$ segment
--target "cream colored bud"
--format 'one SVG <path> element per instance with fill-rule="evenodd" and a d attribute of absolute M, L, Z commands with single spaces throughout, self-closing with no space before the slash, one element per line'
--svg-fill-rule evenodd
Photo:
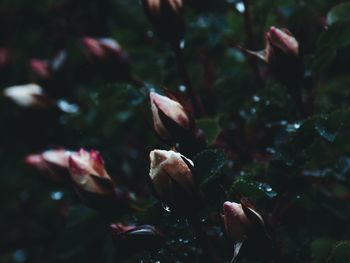
<path fill-rule="evenodd" d="M 180 103 L 165 96 L 160 95 L 152 91 L 150 94 L 151 107 L 153 116 L 154 127 L 156 131 L 164 140 L 168 140 L 172 138 L 172 133 L 171 128 L 166 126 L 162 119 L 160 115 L 160 111 L 167 117 L 184 129 L 190 129 L 191 123 L 190 118 L 184 108 Z"/>
<path fill-rule="evenodd" d="M 183 156 L 179 153 L 173 151 L 157 150 L 153 150 L 150 154 L 150 161 L 151 161 L 149 174 L 153 184 L 155 190 L 159 198 L 166 203 L 170 204 L 176 202 L 179 198 L 177 190 L 179 190 L 185 195 L 191 196 L 194 192 L 194 182 L 192 172 L 190 166 L 193 166 L 193 162 Z"/>

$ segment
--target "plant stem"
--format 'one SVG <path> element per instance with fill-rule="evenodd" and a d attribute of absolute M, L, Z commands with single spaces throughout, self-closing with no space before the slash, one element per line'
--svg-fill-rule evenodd
<path fill-rule="evenodd" d="M 250 0 L 243 0 L 243 2 L 245 7 L 244 16 L 244 21 L 245 31 L 247 42 L 247 48 L 255 50 L 256 48 L 254 38 L 253 30 L 253 26 L 251 10 L 251 4 Z M 262 89 L 264 86 L 264 82 L 261 76 L 256 57 L 246 54 L 247 59 L 251 66 L 258 88 Z"/>
<path fill-rule="evenodd" d="M 200 117 L 204 115 L 204 111 L 203 106 L 198 96 L 196 95 L 190 78 L 183 58 L 183 53 L 179 45 L 174 44 L 172 47 L 176 57 L 176 59 L 178 70 L 183 82 L 186 87 L 186 92 L 191 103 L 193 108 L 194 114 L 196 117 Z"/>

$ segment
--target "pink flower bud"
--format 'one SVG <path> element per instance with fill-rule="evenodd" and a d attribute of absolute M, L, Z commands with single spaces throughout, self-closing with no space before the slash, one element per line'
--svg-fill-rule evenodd
<path fill-rule="evenodd" d="M 261 59 L 265 61 L 268 65 L 275 78 L 289 87 L 296 87 L 295 83 L 299 82 L 303 79 L 304 69 L 303 63 L 298 41 L 295 38 L 287 29 L 279 29 L 272 26 L 266 34 L 266 45 L 265 50 L 257 52 L 252 51 L 244 49 L 242 50 Z"/>
<path fill-rule="evenodd" d="M 50 65 L 47 61 L 38 59 L 31 59 L 30 62 L 30 67 L 33 74 L 41 79 L 48 79 L 51 75 L 51 70 Z"/>
<path fill-rule="evenodd" d="M 277 80 L 293 88 L 297 85 L 293 84 L 303 79 L 304 69 L 302 59 L 299 48 L 299 43 L 287 29 L 278 29 L 272 26 L 266 34 L 266 47 L 263 58 L 268 64 L 271 71 Z"/>
<path fill-rule="evenodd" d="M 73 184 L 73 186 L 78 196 L 83 203 L 90 207 L 114 217 L 122 212 L 130 212 L 132 199 L 129 194 L 116 187 L 114 183 L 108 174 L 104 166 L 104 162 L 99 152 L 92 150 L 89 152 L 82 149 L 78 152 L 72 153 L 69 157 L 69 170 Z"/>
<path fill-rule="evenodd" d="M 181 13 L 183 5 L 182 0 L 142 0 L 145 11 L 147 15 L 154 27 L 159 36 L 173 44 L 178 44 L 183 37 L 185 29 L 185 25 L 182 18 Z"/>
<path fill-rule="evenodd" d="M 4 96 L 9 98 L 10 99 L 18 105 L 22 107 L 44 108 L 48 107 L 53 104 L 52 100 L 47 97 L 44 92 L 42 88 L 36 84 L 25 84 L 27 85 L 22 85 L 9 87 L 4 90 Z"/>
<path fill-rule="evenodd" d="M 68 170 L 67 172 L 68 164 L 68 159 L 70 152 L 66 150 L 62 149 L 58 149 L 56 150 L 47 150 L 42 153 L 38 154 L 33 154 L 29 155 L 25 158 L 25 162 L 29 165 L 38 170 L 45 176 L 49 178 L 52 181 L 57 183 L 65 181 L 67 178 Z"/>
<path fill-rule="evenodd" d="M 242 241 L 248 237 L 249 231 L 252 225 L 257 222 L 263 225 L 263 220 L 261 216 L 255 211 L 251 208 L 247 207 L 243 207 L 242 204 L 226 201 L 223 206 L 224 212 L 224 223 L 227 235 L 234 241 Z M 251 217 L 254 217 L 254 222 L 252 221 Z"/>
<path fill-rule="evenodd" d="M 269 31 L 266 34 L 267 43 L 266 56 L 267 62 L 268 62 L 272 59 L 271 56 L 274 55 L 270 52 L 275 52 L 276 48 L 277 49 L 286 55 L 289 55 L 297 57 L 299 54 L 299 44 L 298 42 L 290 32 L 286 29 L 280 29 L 273 27 L 271 27 Z"/>
<path fill-rule="evenodd" d="M 88 54 L 94 58 L 101 60 L 112 59 L 116 60 L 116 62 L 123 63 L 128 63 L 128 56 L 118 43 L 118 42 L 113 39 L 109 38 L 102 38 L 98 39 L 96 38 L 86 37 L 82 40 L 85 48 Z"/>
<path fill-rule="evenodd" d="M 10 62 L 10 51 L 6 48 L 4 48 L 0 47 L 0 69 L 1 69 L 7 66 Z"/>
<path fill-rule="evenodd" d="M 89 67 L 87 67 L 88 71 L 86 74 L 91 74 L 90 72 L 96 72 L 93 75 L 99 74 L 103 76 L 105 80 L 110 81 L 132 81 L 133 77 L 131 71 L 131 65 L 130 60 L 128 55 L 114 39 L 108 38 L 97 38 L 85 37 L 82 41 L 86 52 L 90 59 Z"/>
<path fill-rule="evenodd" d="M 160 200 L 176 210 L 183 210 L 185 206 L 194 201 L 195 191 L 196 193 L 192 171 L 193 167 L 193 162 L 175 151 L 153 150 L 150 154 L 150 170 L 149 174 L 155 191 Z"/>
<path fill-rule="evenodd" d="M 165 96 L 160 95 L 152 91 L 150 94 L 151 107 L 153 115 L 154 128 L 161 138 L 165 140 L 171 140 L 180 135 L 177 129 L 187 130 L 191 130 L 191 120 L 189 116 L 186 112 L 184 108 L 180 103 Z M 176 125 L 170 125 L 174 123 Z"/>
<path fill-rule="evenodd" d="M 88 152 L 83 149 L 82 148 L 79 152 L 73 153 L 69 156 L 69 170 L 72 178 L 77 188 L 80 190 L 96 194 L 107 195 L 113 192 L 114 185 L 112 180 L 107 173 L 104 166 L 104 162 L 100 154 L 96 151 L 92 150 Z"/>

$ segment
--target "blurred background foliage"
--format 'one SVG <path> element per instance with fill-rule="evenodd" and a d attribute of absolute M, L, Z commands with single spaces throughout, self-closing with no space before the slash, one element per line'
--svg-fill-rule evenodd
<path fill-rule="evenodd" d="M 222 229 L 211 221 L 211 213 L 221 213 L 223 201 L 246 197 L 254 201 L 261 212 L 271 219 L 277 242 L 282 254 L 280 262 L 350 262 L 350 204 L 350 3 L 336 0 L 270 0 L 248 1 L 251 13 L 252 39 L 248 38 L 244 14 L 247 7 L 243 2 L 232 0 L 223 1 L 211 0 L 205 9 L 198 11 L 185 7 L 186 27 L 184 58 L 194 86 L 204 102 L 207 116 L 195 122 L 206 132 L 209 145 L 206 150 L 193 157 L 200 177 L 200 186 L 205 194 L 205 206 L 201 215 L 207 231 L 223 262 L 229 262 L 231 256 Z M 1 0 L 0 5 L 0 47 L 10 49 L 10 64 L 0 69 L 0 88 L 37 81 L 53 97 L 73 108 L 69 114 L 54 110 L 41 111 L 20 108 L 4 98 L 0 98 L 0 192 L 1 218 L 0 261 L 5 263 L 16 262 L 120 262 L 119 251 L 113 244 L 106 219 L 93 210 L 83 207 L 69 188 L 49 184 L 22 162 L 27 154 L 59 146 L 74 150 L 82 148 L 99 150 L 105 160 L 107 169 L 117 183 L 129 190 L 135 192 L 148 210 L 143 214 L 123 216 L 123 220 L 156 225 L 165 235 L 169 247 L 153 252 L 132 253 L 126 262 L 199 262 L 200 254 L 188 223 L 171 215 L 153 198 L 148 189 L 149 150 L 167 147 L 154 135 L 149 104 L 145 89 L 114 78 L 119 73 L 93 66 L 83 51 L 81 39 L 86 36 L 115 38 L 129 55 L 133 74 L 146 83 L 148 88 L 159 89 L 163 87 L 179 91 L 183 83 L 177 71 L 175 58 L 169 45 L 157 37 L 148 21 L 138 0 L 32 0 Z M 304 120 L 297 115 L 298 109 L 288 94 L 287 88 L 271 77 L 264 63 L 251 60 L 237 48 L 237 44 L 256 50 L 263 50 L 265 43 L 264 34 L 270 26 L 287 27 L 299 41 L 305 59 L 306 77 L 314 91 L 314 113 Z M 63 50 L 66 58 L 63 68 L 49 80 L 34 79 L 28 64 L 31 58 L 51 59 Z M 253 68 L 255 64 L 263 74 L 263 82 L 257 81 Z"/>

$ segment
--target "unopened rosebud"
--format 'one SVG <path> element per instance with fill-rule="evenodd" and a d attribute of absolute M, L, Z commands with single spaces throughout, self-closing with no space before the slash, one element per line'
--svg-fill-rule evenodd
<path fill-rule="evenodd" d="M 10 62 L 10 53 L 8 49 L 6 48 L 1 48 L 0 46 L 0 69 L 5 68 Z"/>
<path fill-rule="evenodd" d="M 155 130 L 162 139 L 167 141 L 172 140 L 179 140 L 177 139 L 185 134 L 183 133 L 189 132 L 192 128 L 192 121 L 189 115 L 184 108 L 179 102 L 169 98 L 165 96 L 160 95 L 152 91 L 150 94 L 151 107 L 153 116 L 154 128 Z"/>
<path fill-rule="evenodd" d="M 51 70 L 49 62 L 44 60 L 36 59 L 31 59 L 30 61 L 30 65 L 31 71 L 34 75 L 35 78 L 43 79 L 47 79 L 50 78 L 51 74 Z"/>
<path fill-rule="evenodd" d="M 163 236 L 154 226 L 148 225 L 144 225 L 136 227 L 134 226 L 127 226 L 120 224 L 111 224 L 110 229 L 117 249 L 119 253 L 126 257 L 137 252 L 144 250 L 156 250 L 161 248 L 165 244 L 165 240 Z"/>
<path fill-rule="evenodd" d="M 29 155 L 25 158 L 25 162 L 29 165 L 38 170 L 46 177 L 52 181 L 56 183 L 61 183 L 68 179 L 68 159 L 70 152 L 66 150 L 62 149 L 58 149 L 56 150 L 48 150 L 43 152 L 39 154 L 33 154 Z"/>
<path fill-rule="evenodd" d="M 85 49 L 87 53 L 92 60 L 89 69 L 93 71 L 100 72 L 107 80 L 114 81 L 118 80 L 129 81 L 132 79 L 131 69 L 131 65 L 130 60 L 128 55 L 121 47 L 116 41 L 110 38 L 97 38 L 85 37 L 82 41 Z"/>
<path fill-rule="evenodd" d="M 295 83 L 299 82 L 303 77 L 304 68 L 302 62 L 302 58 L 298 41 L 296 39 L 286 28 L 280 29 L 274 27 L 270 27 L 270 30 L 265 34 L 266 41 L 266 45 L 265 50 L 258 52 L 243 49 L 244 51 L 261 59 L 265 61 L 269 66 L 274 76 L 281 82 L 290 86 L 295 86 Z"/>
<path fill-rule="evenodd" d="M 127 54 L 115 40 L 110 38 L 102 38 L 98 39 L 96 38 L 86 37 L 84 38 L 83 39 L 83 43 L 85 48 L 89 55 L 93 57 L 100 60 L 113 59 L 120 63 L 128 63 L 129 59 Z"/>
<path fill-rule="evenodd" d="M 156 194 L 158 198 L 172 209 L 180 212 L 194 209 L 193 204 L 197 196 L 197 194 L 192 171 L 194 166 L 193 162 L 179 153 L 173 151 L 157 150 L 153 150 L 150 154 L 150 170 L 149 174 Z"/>
<path fill-rule="evenodd" d="M 265 50 L 258 52 L 243 49 L 247 52 L 258 57 L 266 62 L 270 64 L 274 62 L 278 56 L 282 55 L 292 57 L 298 57 L 300 52 L 299 49 L 299 43 L 295 38 L 286 28 L 280 29 L 273 27 L 271 27 L 269 31 L 265 34 L 266 44 Z"/>
<path fill-rule="evenodd" d="M 79 189 L 89 192 L 99 194 L 111 194 L 113 191 L 113 182 L 107 173 L 104 166 L 104 162 L 99 152 L 91 150 L 92 151 L 88 152 L 82 149 L 77 152 L 70 155 L 69 160 L 69 169 L 72 178 L 75 183 Z"/>
<path fill-rule="evenodd" d="M 274 75 L 280 82 L 291 85 L 299 81 L 303 78 L 303 71 L 304 71 L 300 49 L 298 41 L 295 38 L 287 29 L 279 29 L 272 26 L 266 34 L 266 47 L 264 51 L 258 52 L 254 52 L 248 51 L 248 53 L 255 55 L 266 62 L 269 66 L 271 70 Z"/>
<path fill-rule="evenodd" d="M 224 214 L 224 223 L 226 232 L 229 237 L 234 241 L 242 241 L 248 237 L 251 231 L 255 225 L 263 226 L 264 222 L 260 214 L 253 209 L 242 204 L 226 201 L 223 206 Z"/>
<path fill-rule="evenodd" d="M 142 0 L 143 5 L 146 13 L 149 19 L 153 25 L 158 35 L 164 39 L 177 46 L 184 37 L 185 28 L 185 24 L 182 17 L 182 11 L 183 5 L 182 0 Z"/>
<path fill-rule="evenodd" d="M 269 45 L 267 52 L 268 52 L 266 60 L 269 61 L 273 58 L 273 54 L 270 54 L 269 51 L 274 51 L 272 50 L 277 49 L 283 53 L 289 56 L 293 56 L 297 57 L 299 54 L 299 44 L 298 42 L 292 34 L 286 29 L 280 29 L 273 27 L 271 27 L 269 31 L 266 33 L 266 37 Z"/>
<path fill-rule="evenodd" d="M 73 185 L 79 197 L 86 205 L 97 209 L 106 211 L 110 210 L 114 210 L 118 208 L 128 208 L 127 198 L 121 190 L 115 187 L 115 184 L 105 169 L 104 162 L 99 152 L 92 150 L 89 152 L 82 149 L 80 151 L 72 153 L 69 157 L 68 164 L 69 170 L 73 183 Z"/>
<path fill-rule="evenodd" d="M 21 85 L 9 87 L 4 90 L 4 96 L 9 98 L 10 99 L 18 105 L 22 107 L 45 108 L 46 108 L 53 105 L 53 101 L 45 94 L 43 90 L 39 85 L 35 84 L 27 84 L 25 85 Z"/>

